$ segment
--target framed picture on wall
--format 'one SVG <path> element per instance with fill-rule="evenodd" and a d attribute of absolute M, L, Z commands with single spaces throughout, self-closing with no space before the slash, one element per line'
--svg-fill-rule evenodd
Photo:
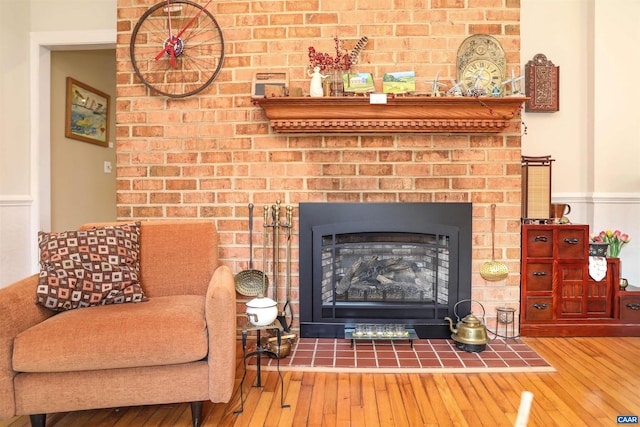
<path fill-rule="evenodd" d="M 109 140 L 109 126 L 110 96 L 107 94 L 67 76 L 66 89 L 65 137 L 70 138 L 103 146 L 108 146 Z"/>

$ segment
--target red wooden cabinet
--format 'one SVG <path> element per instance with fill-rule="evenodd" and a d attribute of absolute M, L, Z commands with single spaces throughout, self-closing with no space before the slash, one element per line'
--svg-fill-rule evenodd
<path fill-rule="evenodd" d="M 619 277 L 620 265 L 618 259 L 607 259 L 607 272 L 605 277 L 598 281 L 591 278 L 589 272 L 589 229 L 587 225 L 555 225 L 551 224 L 539 225 L 522 225 L 521 298 L 520 333 L 524 336 L 606 336 L 640 335 L 640 309 L 633 302 L 640 303 L 640 296 L 621 296 L 619 289 Z M 626 297 L 627 302 L 621 310 L 621 303 Z"/>
<path fill-rule="evenodd" d="M 620 296 L 620 319 L 623 320 L 633 322 L 640 322 L 640 292 L 625 292 L 624 295 Z"/>

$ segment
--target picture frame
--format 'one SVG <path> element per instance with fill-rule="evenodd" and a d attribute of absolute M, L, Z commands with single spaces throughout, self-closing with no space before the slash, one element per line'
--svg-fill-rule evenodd
<path fill-rule="evenodd" d="M 371 73 L 367 73 L 359 72 L 361 73 L 343 72 L 343 77 L 344 93 L 368 93 L 375 92 L 374 80 Z"/>
<path fill-rule="evenodd" d="M 65 137 L 103 146 L 107 147 L 109 143 L 110 115 L 110 95 L 103 92 L 70 77 L 67 77 L 66 84 Z"/>
<path fill-rule="evenodd" d="M 383 93 L 387 93 L 402 94 L 415 92 L 415 75 L 414 71 L 407 71 L 403 72 L 397 72 L 385 73 L 383 77 Z"/>

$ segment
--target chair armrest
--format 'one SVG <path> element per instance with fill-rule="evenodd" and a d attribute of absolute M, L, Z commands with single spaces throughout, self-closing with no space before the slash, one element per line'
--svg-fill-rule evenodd
<path fill-rule="evenodd" d="M 234 278 L 229 266 L 220 266 L 215 270 L 208 287 L 205 305 L 205 313 L 209 338 L 208 362 L 209 366 L 209 397 L 212 402 L 228 402 L 233 394 L 236 365 L 236 295 Z"/>
<path fill-rule="evenodd" d="M 35 304 L 36 292 L 38 281 L 38 274 L 26 278 L 0 289 L 0 413 L 0 418 L 7 418 L 15 415 L 15 405 L 13 385 L 13 379 L 16 373 L 12 368 L 12 355 L 14 339 L 18 334 L 52 316 L 55 312 Z"/>

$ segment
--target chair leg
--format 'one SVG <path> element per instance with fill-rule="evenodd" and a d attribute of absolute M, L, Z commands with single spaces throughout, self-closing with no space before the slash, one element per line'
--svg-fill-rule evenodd
<path fill-rule="evenodd" d="M 191 402 L 192 426 L 195 427 L 200 427 L 202 420 L 202 413 L 203 403 L 202 401 L 198 401 L 196 402 Z"/>
<path fill-rule="evenodd" d="M 46 414 L 32 414 L 34 415 L 30 415 L 31 426 L 34 427 L 45 427 L 46 423 Z"/>

